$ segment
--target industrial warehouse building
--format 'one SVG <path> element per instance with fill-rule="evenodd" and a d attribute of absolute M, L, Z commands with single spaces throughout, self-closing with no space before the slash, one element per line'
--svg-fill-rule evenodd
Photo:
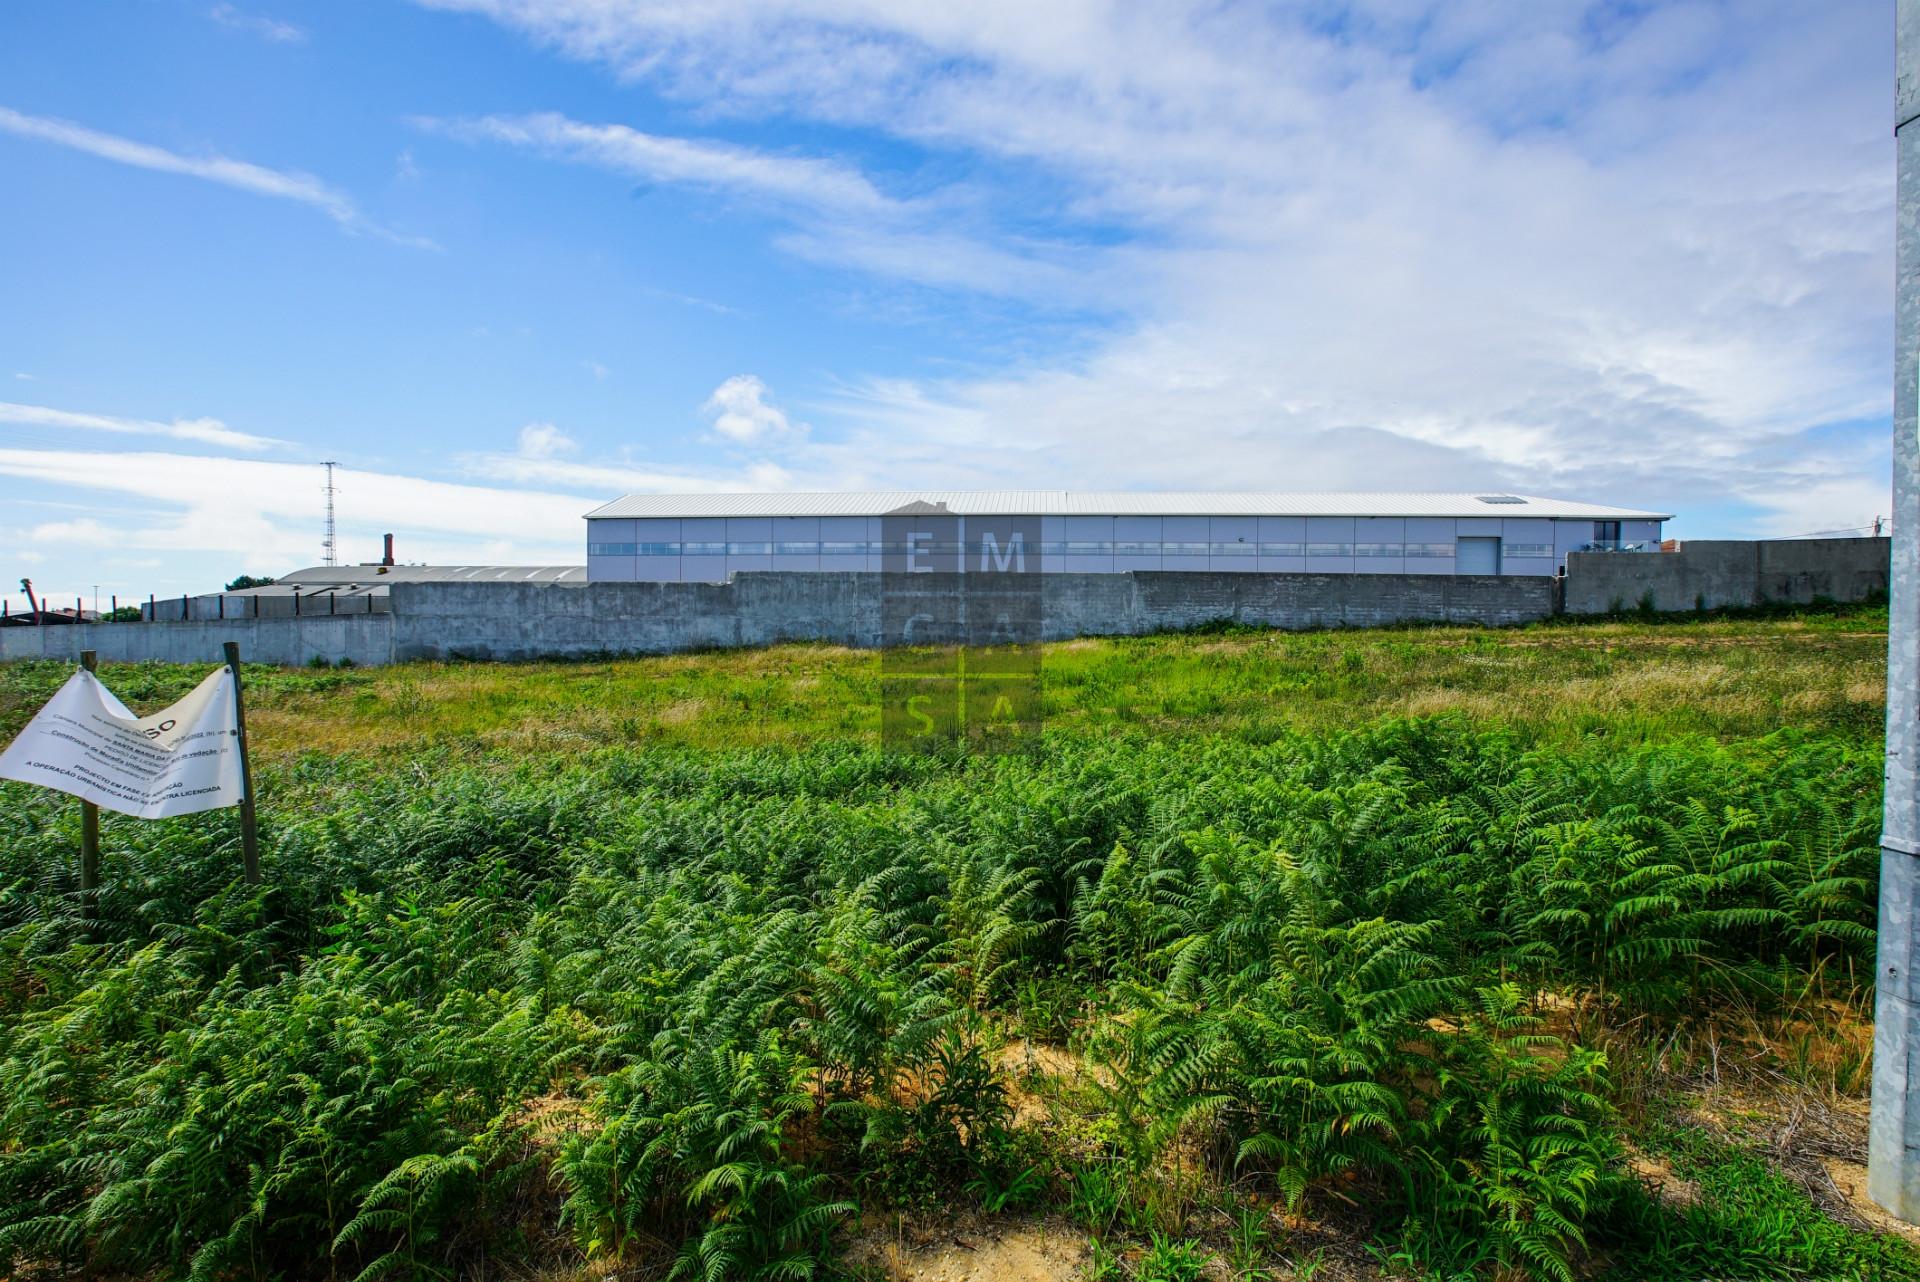
<path fill-rule="evenodd" d="M 1193 571 L 1549 576 L 1562 572 L 1572 551 L 1658 551 L 1662 524 L 1672 514 L 1501 493 L 1281 493 L 998 491 L 874 491 L 870 492 L 624 496 L 587 514 L 589 582 L 723 582 L 740 571 L 878 571 L 900 566 L 899 526 L 882 523 L 907 512 L 958 517 L 960 564 L 974 569 L 978 552 L 966 523 L 1003 530 L 1012 522 L 1038 523 L 1039 547 L 1027 550 L 1031 568 L 1062 573 Z"/>
<path fill-rule="evenodd" d="M 1495 626 L 1634 608 L 1675 611 L 1875 598 L 1889 586 L 1887 539 L 1660 542 L 1665 514 L 1504 494 L 1347 495 L 880 492 L 871 494 L 627 498 L 591 514 L 591 566 L 430 566 L 381 561 L 295 570 L 268 586 L 142 603 L 148 625 L 0 626 L 0 658 L 76 658 L 87 649 L 110 661 L 216 662 L 231 640 L 254 662 L 380 664 L 418 659 L 587 657 L 810 642 L 865 648 L 892 647 L 941 600 L 1017 610 L 1035 605 L 1039 639 L 1141 635 L 1218 623 L 1291 629 L 1425 622 Z M 902 553 L 924 535 L 956 547 L 929 568 L 1020 568 L 1007 537 L 1016 533 L 1034 550 L 1028 582 L 900 580 Z"/>

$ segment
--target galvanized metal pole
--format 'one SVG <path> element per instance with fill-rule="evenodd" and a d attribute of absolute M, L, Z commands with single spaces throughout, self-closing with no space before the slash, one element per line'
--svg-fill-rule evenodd
<path fill-rule="evenodd" d="M 91 935 L 97 924 L 97 892 L 99 876 L 99 808 L 94 802 L 81 801 L 81 815 L 82 821 L 80 878 L 82 897 L 81 905 L 82 917 Z M 89 649 L 81 652 L 81 666 L 90 673 L 96 670 L 96 651 Z"/>
<path fill-rule="evenodd" d="M 1895 332 L 1893 418 L 1893 523 L 1885 794 L 1876 971 L 1876 1000 L 1868 1190 L 1873 1200 L 1903 1220 L 1920 1223 L 1920 941 L 1915 940 L 1920 920 L 1920 439 L 1915 438 L 1920 419 L 1920 175 L 1920 1 L 1897 0 L 1895 130 L 1897 165 Z"/>

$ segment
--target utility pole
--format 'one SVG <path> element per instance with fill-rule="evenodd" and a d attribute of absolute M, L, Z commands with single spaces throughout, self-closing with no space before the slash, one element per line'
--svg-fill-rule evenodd
<path fill-rule="evenodd" d="M 1872 1199 L 1900 1219 L 1920 1224 L 1920 941 L 1915 936 L 1920 924 L 1920 437 L 1920 175 L 1920 0 L 1897 0 L 1895 126 L 1897 166 L 1892 540 L 1885 794 L 1877 944 L 1876 995 L 1868 1190 Z"/>
<path fill-rule="evenodd" d="M 337 543 L 336 539 L 334 470 L 338 463 L 326 460 L 322 465 L 325 470 L 325 482 L 324 489 L 326 500 L 325 532 L 323 542 L 323 565 L 334 567 L 337 563 Z"/>

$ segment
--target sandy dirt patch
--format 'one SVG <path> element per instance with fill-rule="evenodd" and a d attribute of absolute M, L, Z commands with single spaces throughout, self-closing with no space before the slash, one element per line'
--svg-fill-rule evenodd
<path fill-rule="evenodd" d="M 847 1253 L 847 1262 L 879 1268 L 892 1282 L 1068 1282 L 1079 1277 L 1088 1259 L 1084 1236 L 1060 1224 L 1034 1223 L 969 1232 L 956 1232 L 924 1242 L 877 1237 L 863 1237 Z"/>
<path fill-rule="evenodd" d="M 1867 1169 L 1864 1164 L 1836 1157 L 1822 1157 L 1820 1164 L 1852 1212 L 1876 1230 L 1902 1238 L 1912 1244 L 1920 1245 L 1920 1227 L 1902 1222 L 1889 1214 L 1870 1198 L 1867 1192 Z"/>

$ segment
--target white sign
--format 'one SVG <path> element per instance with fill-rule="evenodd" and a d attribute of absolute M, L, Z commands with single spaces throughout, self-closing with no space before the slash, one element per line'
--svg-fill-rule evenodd
<path fill-rule="evenodd" d="M 161 818 L 240 804 L 244 793 L 232 670 L 223 665 L 177 704 L 148 717 L 136 717 L 88 671 L 78 670 L 0 755 L 0 777 L 36 784 L 73 794 L 107 809 L 141 818 Z"/>

